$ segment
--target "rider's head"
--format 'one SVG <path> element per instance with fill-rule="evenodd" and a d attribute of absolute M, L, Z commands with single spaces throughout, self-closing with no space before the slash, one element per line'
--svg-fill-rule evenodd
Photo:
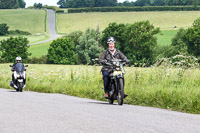
<path fill-rule="evenodd" d="M 22 60 L 20 56 L 16 57 L 16 63 L 21 63 Z"/>
<path fill-rule="evenodd" d="M 109 45 L 109 50 L 114 50 L 115 48 L 115 44 L 116 42 L 114 37 L 109 37 L 107 41 L 107 42 Z"/>

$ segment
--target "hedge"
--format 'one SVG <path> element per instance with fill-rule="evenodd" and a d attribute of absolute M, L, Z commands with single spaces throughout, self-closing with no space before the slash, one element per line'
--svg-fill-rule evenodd
<path fill-rule="evenodd" d="M 200 10 L 200 7 L 188 6 L 147 6 L 143 7 L 103 7 L 87 8 L 78 8 L 68 9 L 68 13 L 73 13 L 90 12 L 123 12 L 140 11 L 193 11 Z"/>

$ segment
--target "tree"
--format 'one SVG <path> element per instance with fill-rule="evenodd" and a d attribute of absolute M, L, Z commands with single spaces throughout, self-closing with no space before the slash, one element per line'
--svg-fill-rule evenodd
<path fill-rule="evenodd" d="M 98 27 L 96 30 L 92 29 L 86 29 L 85 34 L 84 32 L 82 36 L 80 36 L 79 41 L 79 45 L 76 46 L 76 50 L 79 58 L 79 61 L 83 64 L 90 64 L 92 63 L 92 59 L 98 58 L 100 53 L 104 50 L 102 49 L 104 48 L 100 47 L 100 43 L 99 43 L 101 39 L 100 33 Z"/>
<path fill-rule="evenodd" d="M 160 32 L 159 28 L 153 28 L 155 27 L 149 23 L 151 22 L 147 21 L 141 21 L 143 22 L 139 22 L 132 24 L 126 24 L 128 25 L 121 24 L 111 23 L 103 32 L 102 42 L 104 47 L 106 48 L 108 47 L 106 42 L 108 37 L 112 36 L 116 38 L 116 48 L 123 52 L 131 61 L 132 65 L 134 63 L 152 63 L 153 57 L 153 50 L 157 44 L 157 40 L 155 36 L 156 34 Z"/>
<path fill-rule="evenodd" d="M 55 64 L 67 64 L 72 65 L 77 63 L 77 56 L 75 52 L 75 48 L 74 43 L 71 39 L 70 37 L 64 37 L 66 38 L 62 38 L 55 40 L 51 43 L 49 48 L 48 51 L 47 57 L 49 62 Z"/>
<path fill-rule="evenodd" d="M 7 24 L 3 23 L 1 24 L 0 25 L 0 36 L 6 35 L 10 32 L 8 32 L 9 26 L 8 28 Z"/>
<path fill-rule="evenodd" d="M 23 57 L 21 58 L 24 60 L 25 60 L 31 55 L 28 51 L 29 45 L 28 47 L 29 40 L 28 42 L 27 38 L 19 37 L 13 38 L 15 37 L 11 37 L 6 40 L 4 40 L 0 41 L 0 48 L 1 58 L 6 62 L 13 62 L 17 56 Z"/>
<path fill-rule="evenodd" d="M 43 7 L 42 3 L 34 3 L 33 7 L 36 8 L 42 9 L 41 8 Z"/>
<path fill-rule="evenodd" d="M 171 46 L 174 47 L 173 50 L 174 48 L 173 52 L 174 50 L 174 55 L 171 56 L 174 56 L 178 54 L 187 54 L 187 46 L 185 42 L 184 41 L 185 31 L 187 30 L 185 30 L 181 28 L 181 30 L 180 28 L 176 35 L 172 38 L 172 42 Z"/>
<path fill-rule="evenodd" d="M 154 48 L 157 44 L 157 40 L 155 36 L 156 34 L 160 32 L 159 28 L 154 28 L 154 26 L 148 21 L 140 21 L 142 22 L 137 22 L 133 24 L 127 26 L 127 30 L 124 32 L 123 37 L 125 39 L 126 39 L 125 43 L 126 47 L 125 48 L 125 52 L 127 56 L 131 61 L 133 63 L 152 63 L 153 55 L 153 50 Z"/>
<path fill-rule="evenodd" d="M 192 27 L 187 29 L 185 34 L 184 39 L 183 37 L 185 43 L 186 43 L 188 49 L 188 53 L 199 57 L 200 55 L 200 51 L 199 53 L 200 49 L 200 18 L 196 19 L 198 20 L 195 20 Z"/>
<path fill-rule="evenodd" d="M 25 4 L 24 0 L 0 0 L 0 9 L 12 9 L 21 8 L 25 8 L 26 2 Z"/>
<path fill-rule="evenodd" d="M 108 48 L 107 40 L 109 37 L 113 37 L 117 40 L 116 43 L 116 48 L 123 52 L 125 52 L 124 49 L 125 49 L 125 45 L 124 45 L 126 40 L 122 37 L 122 35 L 126 29 L 126 25 L 124 24 L 117 24 L 115 21 L 114 23 L 110 23 L 107 28 L 104 29 L 102 37 L 102 41 L 101 42 L 104 47 L 104 48 Z"/>

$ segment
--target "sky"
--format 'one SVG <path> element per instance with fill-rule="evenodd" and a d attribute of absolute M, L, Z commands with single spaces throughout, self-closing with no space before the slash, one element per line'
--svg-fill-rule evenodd
<path fill-rule="evenodd" d="M 24 0 L 26 3 L 26 7 L 31 6 L 33 6 L 34 3 L 42 3 L 43 5 L 56 6 L 57 6 L 57 2 L 60 0 Z M 126 0 L 124 0 L 118 0 L 118 2 L 122 2 Z M 131 1 L 136 1 L 134 0 L 128 0 Z"/>

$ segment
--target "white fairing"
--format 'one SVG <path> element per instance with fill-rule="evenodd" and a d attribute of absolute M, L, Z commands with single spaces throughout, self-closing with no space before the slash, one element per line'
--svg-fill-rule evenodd
<path fill-rule="evenodd" d="M 25 70 L 23 74 L 25 74 L 23 76 L 25 80 L 26 78 L 26 73 Z"/>
<path fill-rule="evenodd" d="M 15 70 L 14 73 L 14 78 L 17 79 L 17 74 Z"/>
<path fill-rule="evenodd" d="M 23 82 L 23 79 L 18 79 L 18 82 Z"/>

